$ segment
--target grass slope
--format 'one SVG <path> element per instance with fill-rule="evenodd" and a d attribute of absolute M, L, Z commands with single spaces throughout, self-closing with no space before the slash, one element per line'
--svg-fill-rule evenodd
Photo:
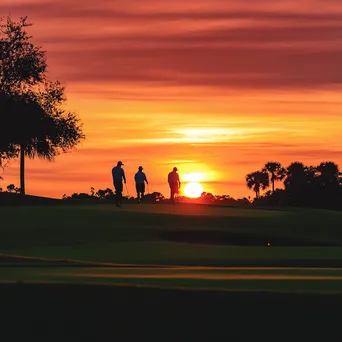
<path fill-rule="evenodd" d="M 0 230 L 0 253 L 67 259 L 73 259 L 102 262 L 143 264 L 208 265 L 342 265 L 342 247 L 263 247 L 253 247 L 203 244 L 168 241 L 163 238 L 164 232 L 183 231 L 225 232 L 227 234 L 241 234 L 258 236 L 272 243 L 272 239 L 281 238 L 299 239 L 311 242 L 342 245 L 342 213 L 334 211 L 312 210 L 262 210 L 235 208 L 221 208 L 193 205 L 127 205 L 119 210 L 111 205 L 67 206 L 8 206 L 0 208 L 1 225 Z"/>
<path fill-rule="evenodd" d="M 6 206 L 10 205 L 14 206 L 23 205 L 52 205 L 63 204 L 62 200 L 58 199 L 43 197 L 39 196 L 27 195 L 23 196 L 19 194 L 6 192 L 0 192 L 0 205 L 2 206 Z"/>

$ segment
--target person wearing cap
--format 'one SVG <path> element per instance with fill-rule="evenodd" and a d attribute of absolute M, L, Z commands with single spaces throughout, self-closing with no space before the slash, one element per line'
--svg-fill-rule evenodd
<path fill-rule="evenodd" d="M 123 182 L 123 180 L 126 185 L 126 180 L 125 173 L 122 167 L 124 164 L 120 161 L 118 161 L 117 166 L 113 167 L 112 172 L 113 182 L 115 190 L 116 198 L 116 206 L 121 206 L 122 202 Z"/>
<path fill-rule="evenodd" d="M 180 175 L 176 172 L 178 171 L 177 167 L 174 167 L 172 171 L 168 174 L 168 181 L 170 188 L 170 200 L 173 201 L 174 201 L 174 197 L 179 191 L 181 184 L 179 176 Z"/>
<path fill-rule="evenodd" d="M 142 172 L 143 168 L 142 166 L 139 166 L 138 171 L 135 175 L 134 177 L 136 185 L 136 189 L 138 202 L 139 202 L 144 198 L 145 188 L 145 181 L 147 185 L 148 184 L 147 177 L 146 179 L 146 175 L 143 171 Z"/>

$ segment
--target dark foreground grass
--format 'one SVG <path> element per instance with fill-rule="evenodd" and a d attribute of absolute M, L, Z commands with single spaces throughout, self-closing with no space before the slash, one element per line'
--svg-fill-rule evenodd
<path fill-rule="evenodd" d="M 263 293 L 249 293 L 167 290 L 130 287 L 118 287 L 75 285 L 49 285 L 17 284 L 17 285 L 0 285 L 1 306 L 0 317 L 1 324 L 0 337 L 3 341 L 112 341 L 215 341 L 219 340 L 242 341 L 331 341 L 339 339 L 340 329 L 340 318 L 339 313 L 342 303 L 342 295 L 327 295 Z"/>

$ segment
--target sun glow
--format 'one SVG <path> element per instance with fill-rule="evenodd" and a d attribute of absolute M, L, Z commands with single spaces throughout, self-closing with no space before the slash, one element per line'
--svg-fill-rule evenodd
<path fill-rule="evenodd" d="M 202 181 L 202 182 L 206 180 L 206 178 L 207 178 L 205 173 L 195 172 L 191 172 L 182 175 L 182 180 L 185 182 L 198 182 Z"/>
<path fill-rule="evenodd" d="M 203 189 L 202 185 L 196 182 L 191 182 L 187 184 L 184 189 L 185 194 L 187 197 L 196 198 L 200 197 L 203 192 Z"/>

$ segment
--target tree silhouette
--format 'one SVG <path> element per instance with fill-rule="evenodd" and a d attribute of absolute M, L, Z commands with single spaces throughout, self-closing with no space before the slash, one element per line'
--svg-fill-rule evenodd
<path fill-rule="evenodd" d="M 201 201 L 205 203 L 208 203 L 209 204 L 214 202 L 215 200 L 215 196 L 211 193 L 207 192 L 203 192 L 200 197 Z"/>
<path fill-rule="evenodd" d="M 260 196 L 260 189 L 265 190 L 269 185 L 269 177 L 266 171 L 264 170 L 262 171 L 258 171 L 251 173 L 246 176 L 247 187 L 255 192 L 257 198 L 261 197 Z"/>
<path fill-rule="evenodd" d="M 17 155 L 18 149 L 13 142 L 13 134 L 16 134 L 17 125 L 21 122 L 16 117 L 22 113 L 25 101 L 20 101 L 20 97 L 27 92 L 27 90 L 44 80 L 46 68 L 46 61 L 44 52 L 39 47 L 35 47 L 30 41 L 31 37 L 27 34 L 26 28 L 31 25 L 27 23 L 27 18 L 20 18 L 19 22 L 12 21 L 8 16 L 6 19 L 0 17 L 0 100 L 1 116 L 2 122 L 7 129 L 2 131 L 0 142 L 0 161 L 4 158 L 11 158 Z M 31 112 L 31 108 L 26 111 Z M 3 115 L 6 115 L 4 119 Z"/>
<path fill-rule="evenodd" d="M 21 193 L 25 195 L 25 156 L 32 158 L 37 157 L 51 160 L 61 152 L 65 152 L 78 144 L 84 137 L 81 126 L 75 114 L 64 110 L 62 106 L 65 101 L 65 88 L 61 86 L 59 82 L 50 82 L 46 80 L 46 59 L 45 52 L 31 43 L 31 37 L 27 34 L 26 29 L 29 25 L 26 18 L 21 18 L 19 22 L 15 22 L 9 18 L 0 27 L 0 102 L 5 101 L 9 110 L 0 111 L 5 126 L 10 128 L 0 142 L 0 158 L 17 156 L 20 150 L 20 183 Z"/>
<path fill-rule="evenodd" d="M 27 22 L 27 17 L 21 17 L 18 22 L 13 21 L 9 16 L 5 19 L 0 17 L 0 56 L 1 60 L 0 77 L 0 88 L 7 93 L 20 93 L 25 91 L 25 88 L 32 86 L 44 80 L 47 65 L 46 63 L 45 52 L 39 47 L 37 47 L 30 41 L 32 37 L 26 32 L 26 28 L 32 25 Z"/>
<path fill-rule="evenodd" d="M 4 165 L 4 161 L 16 157 L 19 151 L 18 147 L 15 145 L 14 141 L 19 134 L 17 124 L 18 126 L 18 118 L 26 109 L 29 105 L 24 103 L 18 96 L 11 96 L 5 93 L 0 90 L 0 116 L 2 124 L 7 129 L 3 129 L 0 135 L 0 165 L 3 169 Z M 32 109 L 28 109 L 29 113 Z"/>
<path fill-rule="evenodd" d="M 265 170 L 269 173 L 270 179 L 272 186 L 272 193 L 274 193 L 275 189 L 275 181 L 280 181 L 284 179 L 286 175 L 286 169 L 282 167 L 280 163 L 276 162 L 267 162 L 265 166 Z"/>
<path fill-rule="evenodd" d="M 316 189 L 318 196 L 317 201 L 320 206 L 326 206 L 330 207 L 335 206 L 342 202 L 341 194 L 342 196 L 340 181 L 341 181 L 340 176 L 338 165 L 333 162 L 322 162 L 316 169 Z"/>
<path fill-rule="evenodd" d="M 24 157 L 26 155 L 32 158 L 36 156 L 51 159 L 55 153 L 53 149 L 54 122 L 54 118 L 46 114 L 37 99 L 26 93 L 19 95 L 5 95 L 7 98 L 6 104 L 0 111 L 2 119 L 9 129 L 3 136 L 3 146 L 7 144 L 8 147 L 6 157 L 15 157 L 20 151 L 20 173 L 22 192 L 25 193 L 24 174 Z"/>
<path fill-rule="evenodd" d="M 20 193 L 20 188 L 15 187 L 15 185 L 13 184 L 11 184 L 7 186 L 7 192 L 12 193 Z"/>
<path fill-rule="evenodd" d="M 107 199 L 114 199 L 115 197 L 113 190 L 109 188 L 103 189 L 105 190 L 99 189 L 96 193 L 96 197 L 102 200 Z"/>
<path fill-rule="evenodd" d="M 306 183 L 306 178 L 305 167 L 303 163 L 299 162 L 293 162 L 288 166 L 285 181 L 284 179 L 284 184 L 286 189 L 289 190 L 296 187 L 300 187 L 302 188 Z"/>
<path fill-rule="evenodd" d="M 284 181 L 285 188 L 287 192 L 289 199 L 292 204 L 301 205 L 306 204 L 308 205 L 314 202 L 317 196 L 316 185 L 316 168 L 313 166 L 306 166 L 300 162 L 293 162 L 287 169 L 287 175 Z"/>
<path fill-rule="evenodd" d="M 152 192 L 154 193 L 150 193 L 144 196 L 144 202 L 148 202 L 155 203 L 160 202 L 166 199 L 165 198 L 160 192 Z"/>
<path fill-rule="evenodd" d="M 339 170 L 338 165 L 333 162 L 322 162 L 317 168 L 318 177 L 319 183 L 321 188 L 325 188 L 329 189 L 338 187 L 340 180 L 340 174 Z"/>

